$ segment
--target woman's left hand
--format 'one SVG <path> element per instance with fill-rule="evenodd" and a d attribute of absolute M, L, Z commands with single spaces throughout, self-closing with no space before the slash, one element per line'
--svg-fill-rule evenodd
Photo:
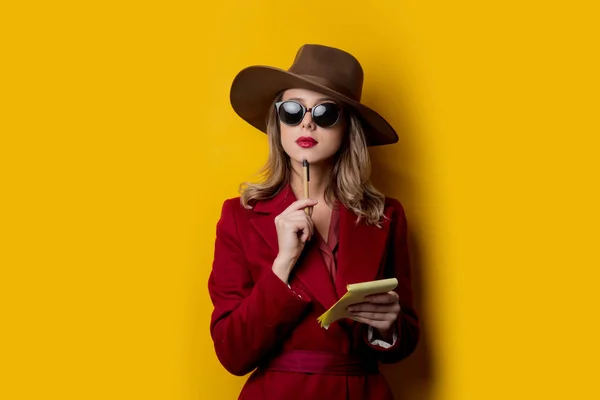
<path fill-rule="evenodd" d="M 396 292 L 391 291 L 387 293 L 368 296 L 365 298 L 365 302 L 351 305 L 347 308 L 353 319 L 371 326 L 379 330 L 381 334 L 387 336 L 392 326 L 397 319 L 401 309 L 399 302 L 399 297 Z"/>

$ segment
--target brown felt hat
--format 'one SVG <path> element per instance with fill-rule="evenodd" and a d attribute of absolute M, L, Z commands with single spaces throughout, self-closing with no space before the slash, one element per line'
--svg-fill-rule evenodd
<path fill-rule="evenodd" d="M 358 60 L 350 54 L 342 50 L 321 45 L 307 44 L 300 48 L 291 67 L 287 70 L 266 66 L 250 66 L 239 72 L 233 81 L 230 92 L 231 106 L 240 117 L 261 131 L 266 132 L 266 124 L 268 113 L 273 111 L 273 102 L 280 92 L 287 89 L 300 88 L 314 91 L 332 97 L 351 109 L 359 118 L 364 129 L 368 146 L 374 146 L 391 144 L 399 141 L 395 131 L 387 121 L 375 111 L 360 102 L 363 82 L 363 70 Z"/>

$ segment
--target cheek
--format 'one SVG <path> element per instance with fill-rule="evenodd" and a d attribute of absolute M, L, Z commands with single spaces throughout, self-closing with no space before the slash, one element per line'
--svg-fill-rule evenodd
<path fill-rule="evenodd" d="M 343 140 L 345 132 L 344 129 L 340 128 L 326 133 L 328 137 L 328 147 L 331 151 L 335 152 L 341 147 Z"/>
<path fill-rule="evenodd" d="M 281 124 L 280 127 L 280 136 L 282 145 L 286 152 L 290 150 L 292 144 L 294 144 L 295 137 L 294 136 L 293 131 L 290 127 Z"/>

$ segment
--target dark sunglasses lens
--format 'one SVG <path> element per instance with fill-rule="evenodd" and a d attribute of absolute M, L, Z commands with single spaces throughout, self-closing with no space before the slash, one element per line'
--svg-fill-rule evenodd
<path fill-rule="evenodd" d="M 318 105 L 314 110 L 313 113 L 314 120 L 317 125 L 323 127 L 329 127 L 335 124 L 339 120 L 340 109 L 338 105 L 334 103 L 326 103 Z"/>
<path fill-rule="evenodd" d="M 289 125 L 296 125 L 302 120 L 303 116 L 303 109 L 301 105 L 295 102 L 285 102 L 280 105 L 279 111 L 279 116 L 282 122 Z"/>

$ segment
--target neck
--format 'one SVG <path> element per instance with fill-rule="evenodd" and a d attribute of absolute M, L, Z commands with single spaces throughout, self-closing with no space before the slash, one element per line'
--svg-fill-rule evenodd
<path fill-rule="evenodd" d="M 324 199 L 325 191 L 330 182 L 333 165 L 331 162 L 325 162 L 319 163 L 310 164 L 309 198 L 322 202 Z M 304 175 L 302 163 L 292 159 L 291 162 L 292 166 L 291 187 L 298 199 L 304 199 Z"/>

